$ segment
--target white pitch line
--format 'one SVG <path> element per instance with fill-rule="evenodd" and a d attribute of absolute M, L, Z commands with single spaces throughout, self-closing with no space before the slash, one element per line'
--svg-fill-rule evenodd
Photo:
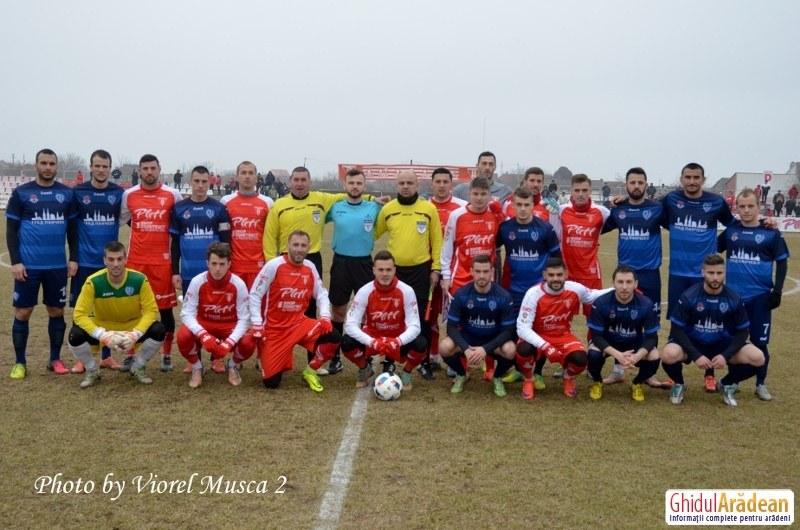
<path fill-rule="evenodd" d="M 366 387 L 357 391 L 338 451 L 334 461 L 328 485 L 321 503 L 316 523 L 314 528 L 320 530 L 337 528 L 339 523 L 351 476 L 353 465 L 360 442 L 360 437 L 364 419 L 367 410 L 370 388 Z"/>

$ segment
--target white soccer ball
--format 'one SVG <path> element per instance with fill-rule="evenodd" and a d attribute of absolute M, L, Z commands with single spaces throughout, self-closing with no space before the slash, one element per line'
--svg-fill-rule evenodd
<path fill-rule="evenodd" d="M 396 400 L 400 397 L 403 387 L 402 381 L 398 375 L 387 373 L 382 373 L 376 377 L 373 388 L 374 394 L 379 400 L 388 401 Z"/>

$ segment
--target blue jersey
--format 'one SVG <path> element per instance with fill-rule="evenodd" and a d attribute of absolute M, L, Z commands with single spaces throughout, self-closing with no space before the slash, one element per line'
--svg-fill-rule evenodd
<path fill-rule="evenodd" d="M 343 256 L 356 257 L 366 257 L 372 254 L 374 243 L 374 225 L 381 207 L 377 202 L 363 200 L 357 204 L 352 204 L 345 200 L 340 200 L 331 207 L 326 216 L 326 222 L 333 222 L 335 227 L 332 246 L 335 253 Z"/>
<path fill-rule="evenodd" d="M 627 199 L 612 209 L 603 229 L 604 232 L 619 229 L 618 244 L 618 264 L 627 265 L 636 271 L 645 270 L 652 270 L 660 268 L 662 259 L 661 229 L 663 205 L 659 202 L 647 199 L 640 205 L 631 205 Z"/>
<path fill-rule="evenodd" d="M 660 327 L 658 315 L 654 309 L 652 301 L 641 293 L 635 293 L 633 298 L 630 302 L 623 304 L 617 300 L 615 292 L 611 291 L 597 298 L 593 304 L 587 324 L 588 328 L 595 334 L 600 335 L 613 347 L 620 351 L 637 350 L 642 346 L 644 337 L 658 332 Z"/>
<path fill-rule="evenodd" d="M 677 309 L 670 319 L 673 325 L 681 327 L 695 346 L 703 353 L 703 346 L 716 345 L 722 349 L 726 348 L 737 331 L 749 328 L 749 321 L 744 304 L 740 296 L 726 285 L 720 294 L 713 295 L 706 292 L 702 282 L 691 287 L 684 292 L 679 299 Z"/>
<path fill-rule="evenodd" d="M 108 242 L 118 240 L 120 210 L 123 188 L 113 183 L 109 183 L 105 189 L 97 189 L 88 182 L 77 186 L 73 189 L 74 195 L 73 199 L 78 231 L 78 264 L 83 267 L 96 268 L 101 268 L 105 266 L 103 261 L 104 247 Z"/>
<path fill-rule="evenodd" d="M 58 181 L 48 187 L 40 186 L 35 180 L 21 185 L 14 189 L 7 205 L 6 218 L 20 222 L 19 239 L 19 253 L 22 264 L 28 269 L 46 270 L 66 267 L 67 258 L 65 250 L 67 223 L 75 217 L 73 206 L 73 190 Z"/>
<path fill-rule="evenodd" d="M 515 302 L 519 304 L 529 288 L 541 281 L 544 268 L 550 255 L 560 252 L 558 237 L 550 224 L 534 216 L 529 224 L 521 224 L 514 219 L 509 219 L 500 224 L 497 239 L 497 247 L 504 246 L 506 256 L 503 273 L 503 285 L 509 289 Z"/>
<path fill-rule="evenodd" d="M 447 318 L 449 323 L 458 326 L 467 342 L 472 345 L 484 344 L 495 338 L 503 329 L 514 327 L 516 323 L 516 316 L 512 308 L 511 297 L 506 290 L 494 283 L 488 293 L 483 294 L 476 292 L 473 281 L 456 291 L 450 304 Z"/>
<path fill-rule="evenodd" d="M 721 196 L 704 191 L 701 197 L 696 199 L 688 198 L 683 191 L 673 191 L 666 195 L 662 201 L 664 212 L 663 224 L 670 232 L 670 256 L 669 273 L 672 275 L 697 278 L 702 277 L 701 267 L 704 257 L 717 252 L 717 227 L 719 222 L 727 226 L 733 219 L 729 207 Z"/>
<path fill-rule="evenodd" d="M 789 259 L 789 252 L 782 234 L 777 230 L 761 226 L 749 228 L 742 226 L 741 221 L 734 221 L 718 238 L 719 252 L 727 252 L 726 271 L 726 282 L 746 301 L 763 294 L 769 293 L 773 286 L 773 262 Z"/>
<path fill-rule="evenodd" d="M 173 237 L 179 237 L 180 251 L 180 274 L 182 279 L 189 281 L 195 276 L 207 270 L 206 257 L 208 246 L 212 243 L 220 240 L 219 232 L 230 230 L 230 219 L 226 208 L 218 201 L 210 197 L 201 202 L 194 202 L 189 198 L 181 200 L 173 206 L 171 218 L 170 232 Z"/>

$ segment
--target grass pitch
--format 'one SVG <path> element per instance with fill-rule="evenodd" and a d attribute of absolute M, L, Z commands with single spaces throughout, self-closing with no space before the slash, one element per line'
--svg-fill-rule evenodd
<path fill-rule="evenodd" d="M 719 396 L 701 392 L 701 371 L 687 367 L 688 396 L 682 407 L 671 406 L 666 392 L 648 389 L 646 403 L 632 402 L 628 385 L 609 386 L 601 402 L 589 402 L 587 378 L 579 379 L 579 398 L 569 401 L 560 394 L 560 383 L 547 375 L 548 388 L 529 403 L 519 399 L 519 385 L 509 385 L 509 397 L 498 400 L 476 371 L 463 394 L 452 397 L 444 375 L 429 383 L 416 376 L 414 389 L 390 404 L 370 399 L 339 527 L 344 528 L 533 528 L 655 528 L 664 526 L 664 490 L 674 488 L 800 488 L 800 458 L 797 445 L 800 400 L 794 386 L 800 364 L 798 360 L 800 293 L 786 296 L 774 317 L 769 384 L 776 400 L 763 404 L 752 395 L 753 381 L 745 383 L 737 410 L 724 407 Z M 45 309 L 37 307 L 31 322 L 28 378 L 20 383 L 7 378 L 14 358 L 10 335 L 12 309 L 9 302 L 0 313 L 3 352 L 0 361 L 0 426 L 0 521 L 3 528 L 178 528 L 313 528 L 354 396 L 355 369 L 348 364 L 344 373 L 324 379 L 325 393 L 313 396 L 295 371 L 277 391 L 265 392 L 250 362 L 243 370 L 243 386 L 229 388 L 224 375 L 207 374 L 201 389 L 190 390 L 179 355 L 174 373 L 161 374 L 153 361 L 148 371 L 156 380 L 149 388 L 136 383 L 125 374 L 106 372 L 98 387 L 78 389 L 79 375 L 56 377 L 45 371 L 48 348 Z M 36 478 L 59 473 L 67 480 L 95 481 L 93 493 L 35 493 Z M 152 474 L 165 481 L 193 480 L 192 492 L 137 493 L 134 477 Z M 614 267 L 616 239 L 612 233 L 603 237 L 601 251 L 606 277 Z M 790 276 L 799 277 L 800 235 L 789 234 Z M 238 493 L 239 481 L 267 481 L 266 494 Z M 127 483 L 121 495 L 101 491 L 107 474 Z M 11 294 L 9 270 L 1 269 L 0 292 Z M 207 492 L 207 476 L 220 481 L 218 490 Z M 574 325 L 582 336 L 583 320 L 579 316 Z M 669 327 L 662 321 L 662 345 Z M 799 285 L 788 279 L 787 292 Z M 72 362 L 66 346 L 62 357 Z M 296 367 L 305 357 L 297 352 Z"/>

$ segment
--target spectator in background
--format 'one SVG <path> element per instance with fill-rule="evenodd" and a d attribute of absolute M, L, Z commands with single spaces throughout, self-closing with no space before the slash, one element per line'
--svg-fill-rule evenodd
<path fill-rule="evenodd" d="M 766 206 L 768 197 L 768 194 L 770 190 L 770 186 L 769 185 L 765 185 L 762 189 L 762 204 Z"/>
<path fill-rule="evenodd" d="M 761 203 L 761 199 L 763 191 L 761 185 L 759 184 L 754 188 L 754 192 L 758 201 L 756 202 Z"/>
<path fill-rule="evenodd" d="M 121 170 L 119 168 L 115 168 L 112 172 L 111 174 L 113 179 L 117 181 L 121 179 L 122 174 Z"/>
<path fill-rule="evenodd" d="M 131 175 L 131 186 L 135 186 L 138 185 L 139 181 L 139 176 L 137 171 L 136 168 L 134 168 Z"/>
<path fill-rule="evenodd" d="M 81 170 L 78 170 L 77 175 L 76 173 L 75 184 L 78 185 L 83 184 L 84 182 L 84 175 Z"/>
<path fill-rule="evenodd" d="M 735 198 L 734 193 L 732 190 L 728 190 L 725 197 L 725 201 L 729 208 L 733 211 L 735 210 Z"/>
<path fill-rule="evenodd" d="M 786 216 L 793 216 L 797 214 L 797 204 L 798 190 L 797 185 L 792 185 L 788 192 L 788 199 L 785 204 L 786 210 Z"/>
<path fill-rule="evenodd" d="M 656 192 L 656 188 L 652 182 L 648 185 L 648 186 L 646 190 L 647 195 L 649 199 L 653 200 L 655 198 Z"/>
<path fill-rule="evenodd" d="M 180 170 L 176 170 L 176 171 L 173 176 L 173 180 L 174 186 L 176 189 L 180 190 L 183 175 L 181 174 Z"/>
<path fill-rule="evenodd" d="M 785 197 L 781 190 L 777 190 L 779 191 L 773 196 L 774 216 L 781 216 L 783 209 L 785 201 Z"/>
<path fill-rule="evenodd" d="M 608 184 L 604 183 L 601 190 L 603 203 L 604 205 L 609 206 L 608 203 L 611 192 L 611 190 Z"/>
<path fill-rule="evenodd" d="M 558 199 L 558 195 L 557 193 L 558 187 L 554 179 L 552 179 L 547 189 L 547 191 L 550 197 L 557 200 Z"/>

